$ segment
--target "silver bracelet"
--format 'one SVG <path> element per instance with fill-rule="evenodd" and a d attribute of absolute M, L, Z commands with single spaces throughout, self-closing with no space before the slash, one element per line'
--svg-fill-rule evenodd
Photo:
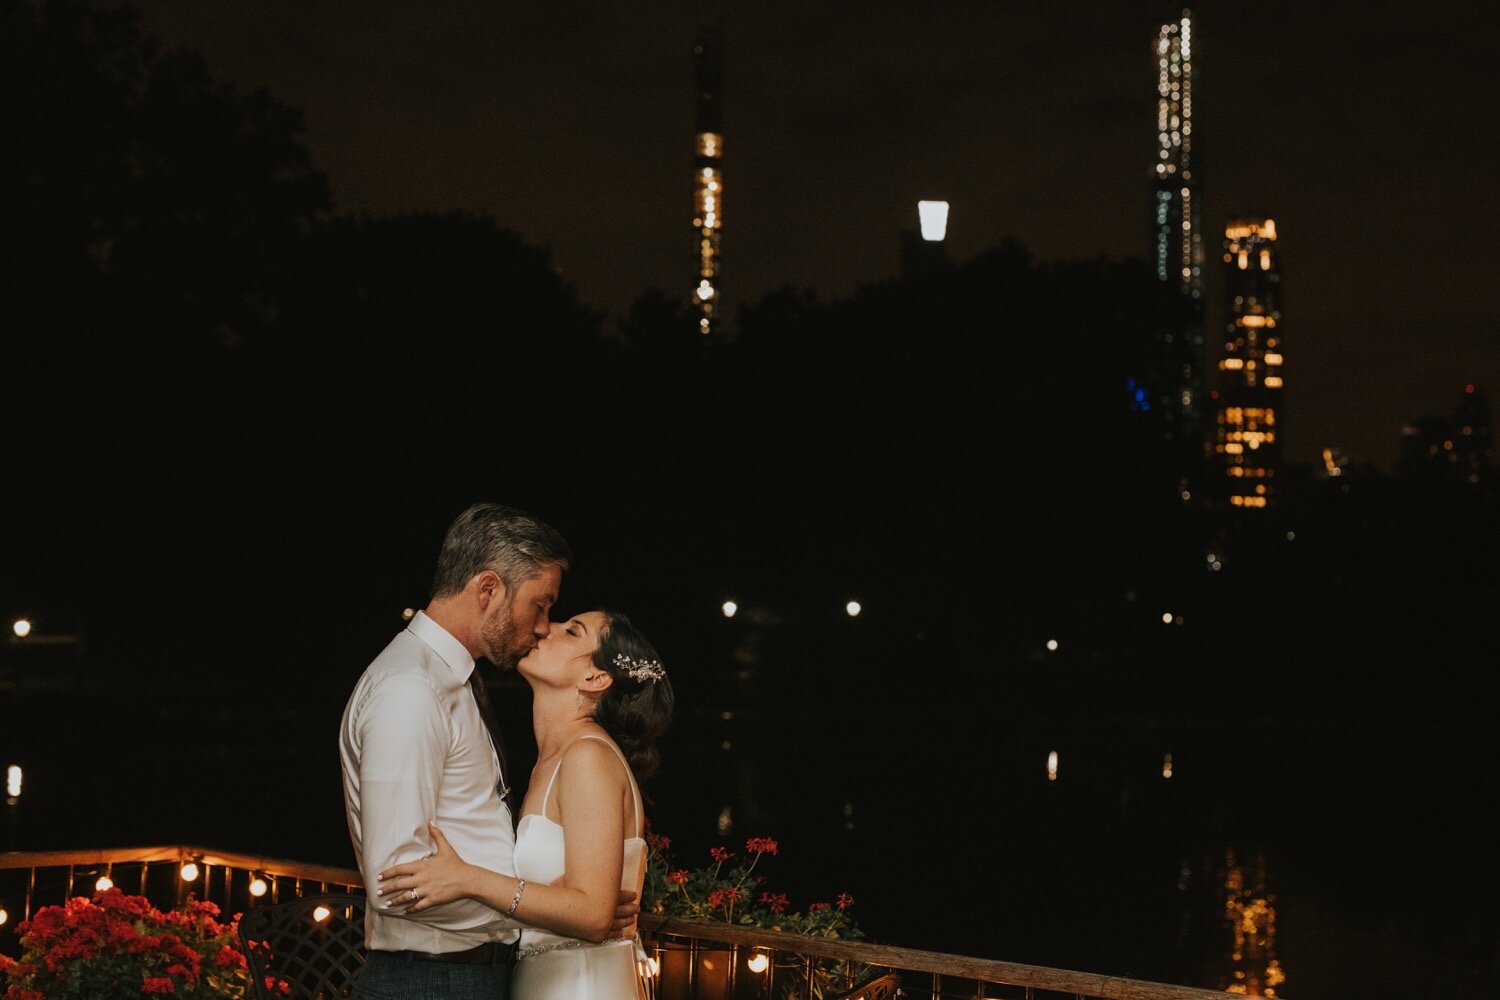
<path fill-rule="evenodd" d="M 526 883 L 526 879 L 518 879 L 518 883 L 509 907 L 504 916 L 508 918 L 514 916 L 522 897 Z"/>

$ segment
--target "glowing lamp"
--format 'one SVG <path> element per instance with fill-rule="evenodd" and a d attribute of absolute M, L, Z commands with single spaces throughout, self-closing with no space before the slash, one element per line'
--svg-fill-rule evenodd
<path fill-rule="evenodd" d="M 23 775 L 22 768 L 18 765 L 11 765 L 7 767 L 6 780 L 6 793 L 8 798 L 14 799 L 20 796 L 22 789 Z"/>
<path fill-rule="evenodd" d="M 918 207 L 922 238 L 929 242 L 939 242 L 945 239 L 949 205 L 947 201 L 922 200 L 918 202 Z"/>
<path fill-rule="evenodd" d="M 725 618 L 733 618 L 737 612 L 738 606 L 736 602 L 732 600 L 726 600 L 721 607 L 722 612 Z"/>
<path fill-rule="evenodd" d="M 255 873 L 250 882 L 248 888 L 250 895 L 258 898 L 264 896 L 268 890 L 268 884 L 264 876 L 259 873 Z"/>
<path fill-rule="evenodd" d="M 314 922 L 321 923 L 327 920 L 332 911 L 326 906 L 320 905 L 314 909 L 313 915 L 312 915 Z"/>
<path fill-rule="evenodd" d="M 862 605 L 857 601 L 852 600 L 846 603 L 845 610 L 849 617 L 856 617 L 862 612 Z"/>
<path fill-rule="evenodd" d="M 180 876 L 183 881 L 188 882 L 192 882 L 198 879 L 200 872 L 198 864 L 193 861 L 187 861 L 180 867 Z"/>
<path fill-rule="evenodd" d="M 15 620 L 12 627 L 15 637 L 24 638 L 28 636 L 32 630 L 32 624 L 28 619 L 23 618 Z"/>
<path fill-rule="evenodd" d="M 747 965 L 750 971 L 757 974 L 765 972 L 769 965 L 769 957 L 763 952 L 756 952 L 748 961 Z"/>

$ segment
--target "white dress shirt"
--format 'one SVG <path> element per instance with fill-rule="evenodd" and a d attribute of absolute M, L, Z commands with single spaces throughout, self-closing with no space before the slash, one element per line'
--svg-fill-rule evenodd
<path fill-rule="evenodd" d="M 363 672 L 346 706 L 341 723 L 340 752 L 346 814 L 356 858 L 369 897 L 364 938 L 367 949 L 439 952 L 461 951 L 491 941 L 513 942 L 520 925 L 475 900 L 458 900 L 410 915 L 381 907 L 375 875 L 393 865 L 429 856 L 435 848 L 425 823 L 432 819 L 465 862 L 506 874 L 513 874 L 514 831 L 510 813 L 500 795 L 501 767 L 467 681 L 476 664 L 461 642 L 420 611 Z"/>

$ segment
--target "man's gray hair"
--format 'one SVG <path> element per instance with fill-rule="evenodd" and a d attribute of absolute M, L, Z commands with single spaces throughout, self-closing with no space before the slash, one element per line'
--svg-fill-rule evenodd
<path fill-rule="evenodd" d="M 544 566 L 555 565 L 566 572 L 573 554 L 564 538 L 549 525 L 517 509 L 494 503 L 476 503 L 458 515 L 446 533 L 437 562 L 432 591 L 433 598 L 449 597 L 460 592 L 474 576 L 486 570 L 493 570 L 503 581 L 509 598 L 513 599 L 521 584 L 539 574 Z"/>

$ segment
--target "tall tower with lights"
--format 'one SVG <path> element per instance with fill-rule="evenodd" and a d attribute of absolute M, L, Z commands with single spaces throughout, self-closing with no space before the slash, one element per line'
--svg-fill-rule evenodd
<path fill-rule="evenodd" d="M 695 46 L 697 91 L 693 223 L 697 238 L 695 259 L 697 279 L 692 298 L 698 314 L 699 332 L 706 336 L 713 334 L 720 320 L 720 250 L 723 190 L 722 173 L 723 142 L 722 115 L 722 31 L 704 30 Z"/>
<path fill-rule="evenodd" d="M 1262 508 L 1273 505 L 1276 495 L 1275 478 L 1282 459 L 1283 399 L 1281 308 L 1281 279 L 1275 220 L 1255 216 L 1231 220 L 1226 227 L 1224 243 L 1226 314 L 1224 352 L 1219 364 L 1219 386 L 1213 438 L 1213 454 L 1223 496 L 1231 507 Z"/>
<path fill-rule="evenodd" d="M 1194 16 L 1185 8 L 1178 15 L 1158 25 L 1154 48 L 1157 100 L 1155 161 L 1153 166 L 1152 259 L 1158 279 L 1181 295 L 1180 310 L 1161 332 L 1161 361 L 1154 393 L 1164 419 L 1165 432 L 1181 445 L 1184 456 L 1195 466 L 1200 465 L 1204 443 L 1205 372 L 1203 318 L 1203 254 L 1201 180 L 1195 130 L 1193 95 L 1195 77 L 1193 45 Z"/>

